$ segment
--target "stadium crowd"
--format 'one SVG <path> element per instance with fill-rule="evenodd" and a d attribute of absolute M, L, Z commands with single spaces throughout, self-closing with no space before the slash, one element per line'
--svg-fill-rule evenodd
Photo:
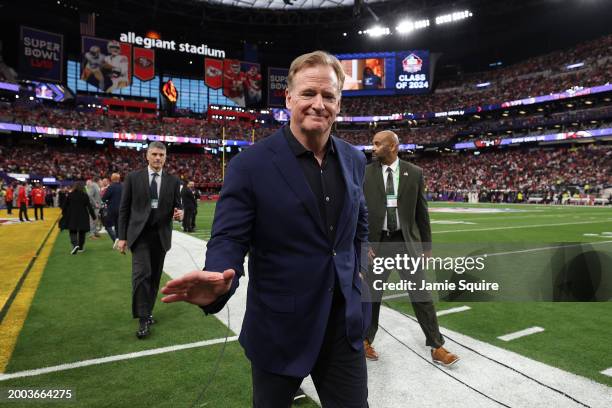
<path fill-rule="evenodd" d="M 562 193 L 570 187 L 580 187 L 583 192 L 597 193 L 612 186 L 612 148 L 608 146 L 587 145 L 582 147 L 562 148 L 507 149 L 482 152 L 469 152 L 436 156 L 427 156 L 415 158 L 406 158 L 423 168 L 428 193 L 432 199 L 446 198 L 471 192 L 511 191 L 516 193 L 521 192 L 527 197 L 531 194 Z"/>
<path fill-rule="evenodd" d="M 526 195 L 544 193 L 576 186 L 595 192 L 612 185 L 612 148 L 606 145 L 590 145 L 578 147 L 515 149 L 508 149 L 479 152 L 468 152 L 440 155 L 424 155 L 406 158 L 424 168 L 427 190 L 432 199 L 476 191 L 519 191 Z M 11 155 L 3 154 L 5 148 L 0 147 L 0 172 L 11 173 L 28 173 L 41 177 L 52 176 L 60 180 L 84 180 L 96 177 L 103 178 L 115 172 L 125 176 L 128 172 L 144 163 L 143 152 L 127 149 L 108 148 L 104 150 L 73 147 L 30 147 L 10 147 Z M 167 169 L 182 179 L 194 181 L 197 188 L 206 193 L 217 193 L 222 184 L 221 160 L 219 156 L 204 154 L 173 153 L 168 154 Z"/>
<path fill-rule="evenodd" d="M 58 180 L 84 180 L 96 177 L 102 178 L 108 177 L 114 172 L 124 176 L 134 169 L 142 166 L 145 162 L 144 153 L 129 149 L 110 148 L 103 150 L 72 147 L 51 147 L 47 145 L 42 146 L 22 146 L 10 148 L 10 154 L 3 154 L 7 148 L 0 147 L 0 171 L 7 173 L 23 173 L 35 175 L 39 177 L 53 176 Z M 221 183 L 221 157 L 209 154 L 188 154 L 176 153 L 169 155 L 166 164 L 168 171 L 178 176 L 183 180 L 194 181 L 198 188 L 205 190 L 219 190 Z"/>

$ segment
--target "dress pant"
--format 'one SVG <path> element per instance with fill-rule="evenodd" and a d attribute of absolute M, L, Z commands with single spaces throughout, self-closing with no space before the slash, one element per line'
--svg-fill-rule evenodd
<path fill-rule="evenodd" d="M 24 217 L 26 221 L 30 221 L 28 216 L 26 203 L 25 205 L 23 202 L 19 207 L 19 217 L 20 221 L 24 221 Z"/>
<path fill-rule="evenodd" d="M 107 214 L 103 219 L 104 226 L 110 238 L 113 242 L 116 240 L 118 231 L 118 215 L 114 214 Z"/>
<path fill-rule="evenodd" d="M 38 214 L 39 210 L 40 212 L 40 219 L 43 220 L 44 220 L 43 210 L 44 206 L 45 205 L 36 204 L 35 206 L 34 204 L 35 219 L 37 220 L 39 219 Z"/>
<path fill-rule="evenodd" d="M 186 231 L 191 231 L 194 229 L 195 225 L 195 216 L 196 212 L 195 209 L 189 208 L 185 208 L 184 210 L 183 223 L 183 230 Z"/>
<path fill-rule="evenodd" d="M 444 339 L 439 330 L 439 326 L 435 309 L 429 293 L 418 292 L 419 301 L 413 301 L 411 292 L 409 295 L 414 312 L 420 326 L 426 338 L 426 345 L 433 348 L 438 348 L 444 344 Z M 380 249 L 376 254 L 377 257 L 395 257 L 397 245 L 391 245 L 392 249 L 387 248 L 387 253 L 385 253 L 385 247 L 384 243 L 403 243 L 404 239 L 401 230 L 399 230 L 389 235 L 384 230 L 379 241 L 383 244 Z M 372 344 L 378 329 L 381 302 L 379 293 L 378 296 L 373 295 L 372 306 L 372 317 L 370 326 L 367 331 L 366 338 Z M 387 270 L 382 274 L 373 276 L 370 273 L 369 280 L 369 287 L 372 288 L 372 283 L 373 279 L 387 281 L 391 271 Z M 416 277 L 419 282 L 424 277 L 423 270 L 417 272 Z M 429 298 L 429 300 L 421 301 L 425 298 Z M 407 279 L 411 279 L 408 277 L 401 277 Z"/>
<path fill-rule="evenodd" d="M 6 201 L 7 214 L 10 215 L 12 215 L 13 204 L 12 200 L 8 200 L 10 201 Z"/>
<path fill-rule="evenodd" d="M 78 246 L 82 251 L 84 248 L 85 238 L 87 233 L 86 231 L 74 230 L 70 230 L 69 232 L 70 236 L 70 240 L 73 247 Z"/>
<path fill-rule="evenodd" d="M 90 235 L 97 237 L 99 237 L 99 233 L 101 229 L 101 223 L 102 225 L 100 214 L 100 209 L 96 208 L 94 208 L 94 212 L 96 216 L 96 218 L 94 219 L 90 217 Z"/>
<path fill-rule="evenodd" d="M 132 312 L 134 318 L 143 318 L 151 316 L 157 296 L 166 252 L 163 249 L 157 229 L 147 225 L 131 248 L 132 256 Z"/>
<path fill-rule="evenodd" d="M 364 350 L 355 350 L 351 347 L 346 337 L 345 314 L 344 300 L 340 292 L 336 291 L 322 346 L 311 375 L 323 408 L 368 408 L 367 371 Z M 263 371 L 252 364 L 253 400 L 253 408 L 289 408 L 292 404 L 295 393 L 304 378 L 286 376 Z"/>

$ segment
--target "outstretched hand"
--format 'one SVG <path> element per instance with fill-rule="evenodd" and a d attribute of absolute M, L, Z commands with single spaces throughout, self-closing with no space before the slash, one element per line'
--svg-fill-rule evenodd
<path fill-rule="evenodd" d="M 233 279 L 235 275 L 234 269 L 228 269 L 222 272 L 224 273 L 204 271 L 199 270 L 190 272 L 179 278 L 168 281 L 161 291 L 166 296 L 162 298 L 162 302 L 169 303 L 183 301 L 201 306 L 205 306 L 211 304 L 219 297 L 229 291 Z"/>

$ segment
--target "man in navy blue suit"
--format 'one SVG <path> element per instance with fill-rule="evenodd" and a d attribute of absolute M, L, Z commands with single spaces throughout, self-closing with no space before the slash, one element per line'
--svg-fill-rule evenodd
<path fill-rule="evenodd" d="M 362 288 L 360 258 L 362 244 L 367 243 L 367 213 L 362 189 L 365 167 L 365 156 L 349 144 L 331 135 L 331 129 L 340 108 L 340 101 L 345 75 L 338 60 L 325 52 L 318 51 L 297 57 L 291 65 L 287 79 L 286 104 L 291 111 L 290 124 L 236 156 L 229 164 L 214 219 L 204 271 L 194 271 L 171 281 L 162 289 L 164 302 L 186 301 L 200 306 L 207 314 L 220 311 L 237 288 L 243 270 L 244 256 L 249 253 L 249 275 L 246 310 L 239 340 L 252 364 L 253 407 L 289 407 L 303 378 L 310 374 L 324 407 L 367 407 L 367 373 L 363 347 L 364 331 L 369 325 L 369 304 L 360 302 Z"/>

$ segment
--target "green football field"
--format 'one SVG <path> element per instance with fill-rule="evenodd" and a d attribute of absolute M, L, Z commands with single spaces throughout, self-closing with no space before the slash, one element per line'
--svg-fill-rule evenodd
<path fill-rule="evenodd" d="M 437 302 L 437 311 L 466 305 L 471 308 L 470 312 L 445 315 L 439 318 L 440 325 L 560 368 L 612 386 L 612 378 L 599 372 L 612 366 L 612 301 L 612 207 L 445 203 L 430 203 L 430 214 L 435 255 L 436 243 L 444 250 L 471 251 L 475 253 L 505 253 L 495 259 L 495 266 L 502 266 L 501 273 L 512 274 L 512 281 L 516 282 L 525 277 L 525 285 L 535 282 L 540 286 L 553 285 L 550 275 L 557 271 L 560 251 L 562 258 L 574 255 L 576 251 L 595 249 L 600 256 L 601 267 L 600 286 L 607 302 L 581 302 L 517 301 L 510 297 L 507 301 L 473 302 L 458 300 Z M 209 238 L 215 203 L 205 202 L 200 205 L 196 222 L 197 230 L 193 235 L 205 240 Z M 545 327 L 545 332 L 510 342 L 499 340 L 499 336 L 533 326 Z M 387 300 L 386 305 L 412 315 L 412 307 L 406 298 Z M 541 284 L 541 276 L 533 277 L 538 272 L 547 278 Z M 524 288 L 519 287 L 516 292 L 523 295 Z"/>
<path fill-rule="evenodd" d="M 250 407 L 251 390 L 250 367 L 237 341 L 228 342 L 222 355 L 227 330 L 215 317 L 203 315 L 199 309 L 190 305 L 158 305 L 155 314 L 158 321 L 150 338 L 139 342 L 134 335 L 136 326 L 130 315 L 130 260 L 113 251 L 109 239 L 88 242 L 86 252 L 70 257 L 68 238 L 65 232 L 58 236 L 5 374 L 90 361 L 96 362 L 85 366 L 2 381 L 0 388 L 69 388 L 75 391 L 76 401 L 68 406 L 97 407 L 141 407 L 192 406 L 200 393 L 204 392 L 195 407 Z M 599 373 L 612 366 L 612 302 L 467 302 L 462 300 L 437 302 L 438 311 L 468 304 L 470 311 L 441 316 L 439 325 L 611 386 L 612 378 Z M 549 245 L 587 245 L 606 253 L 612 240 L 612 208 L 520 205 L 433 204 L 431 215 L 434 243 L 472 245 L 478 250 L 487 252 L 504 245 L 535 249 L 540 259 L 550 259 Z M 200 204 L 194 236 L 205 240 L 209 238 L 215 204 L 206 202 Z M 533 326 L 543 327 L 546 331 L 509 342 L 499 341 L 498 336 Z M 518 270 L 534 256 L 531 251 L 506 254 L 505 263 Z M 165 347 L 193 344 L 204 340 L 219 340 L 218 344 L 163 352 Z M 139 355 L 115 361 L 99 361 L 94 359 L 142 352 L 147 350 L 163 350 L 154 355 Z M 405 299 L 393 299 L 385 302 L 397 310 L 411 314 L 413 309 Z M 601 278 L 611 280 L 611 264 L 603 264 Z M 307 407 L 316 405 L 309 399 L 295 405 Z M 30 403 L 13 403 L 9 406 L 35 406 Z M 211 378 L 219 358 L 218 373 Z"/>

